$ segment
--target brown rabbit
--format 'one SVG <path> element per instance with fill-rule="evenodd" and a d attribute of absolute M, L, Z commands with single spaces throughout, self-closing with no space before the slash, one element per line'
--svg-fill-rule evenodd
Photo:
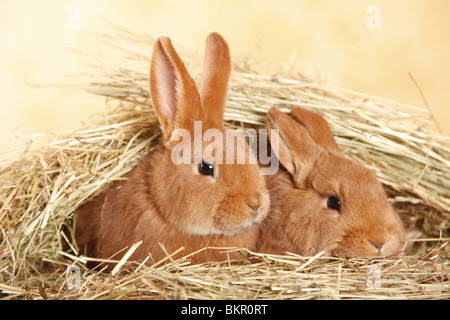
<path fill-rule="evenodd" d="M 268 112 L 267 121 L 269 130 L 279 129 L 279 149 L 277 155 L 283 167 L 273 176 L 267 176 L 267 185 L 271 194 L 271 208 L 261 230 L 258 250 L 265 253 L 280 254 L 290 252 L 302 255 L 311 255 L 324 251 L 346 257 L 385 256 L 401 252 L 404 239 L 404 230 L 401 220 L 389 203 L 381 184 L 370 170 L 343 155 L 337 145 L 326 121 L 319 115 L 301 108 L 291 109 L 294 120 L 274 107 Z"/>
<path fill-rule="evenodd" d="M 216 129 L 225 136 L 223 118 L 231 69 L 231 61 L 228 46 L 222 36 L 212 32 L 207 38 L 204 71 L 198 89 L 167 37 L 161 37 L 155 42 L 150 67 L 150 90 L 153 103 L 162 131 L 162 141 L 150 155 L 142 160 L 140 164 L 125 176 L 126 180 L 115 183 L 99 196 L 79 208 L 76 219 L 76 240 L 83 254 L 94 257 L 119 259 L 125 253 L 115 254 L 141 240 L 142 244 L 132 255 L 131 260 L 144 259 L 150 254 L 155 262 L 166 256 L 161 244 L 169 254 L 184 246 L 183 255 L 194 252 L 207 246 L 216 247 L 235 247 L 255 249 L 260 223 L 266 217 L 269 206 L 269 194 L 255 157 L 247 144 L 245 144 L 246 160 L 244 164 L 226 162 L 227 149 L 234 141 L 224 141 L 221 152 L 211 152 L 210 156 L 201 158 L 199 162 L 175 163 L 172 157 L 180 139 L 174 138 L 179 130 L 189 133 L 194 145 L 204 151 L 209 144 L 201 138 L 207 129 Z M 192 257 L 195 262 L 223 260 L 228 256 L 217 250 L 206 250 Z M 201 132 L 195 131 L 194 121 L 201 121 Z M 183 159 L 192 160 L 192 155 L 183 153 Z M 229 257 L 238 257 L 239 253 L 234 252 Z"/>

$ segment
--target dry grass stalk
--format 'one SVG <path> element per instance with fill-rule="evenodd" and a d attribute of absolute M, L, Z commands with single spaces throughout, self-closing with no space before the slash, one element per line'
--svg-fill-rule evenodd
<path fill-rule="evenodd" d="M 243 250 L 243 261 L 198 265 L 192 265 L 188 257 L 173 261 L 170 256 L 165 261 L 154 264 L 151 258 L 140 264 L 134 273 L 117 272 L 113 275 L 85 269 L 86 258 L 77 256 L 76 244 L 71 244 L 70 252 L 63 252 L 61 229 L 72 226 L 71 219 L 79 204 L 103 190 L 110 182 L 118 179 L 155 145 L 160 133 L 150 102 L 147 86 L 148 61 L 152 43 L 151 37 L 137 35 L 117 26 L 112 26 L 111 33 L 100 38 L 118 50 L 117 56 L 99 59 L 94 70 L 87 75 L 92 79 L 87 89 L 92 93 L 106 97 L 107 105 L 105 112 L 95 116 L 79 131 L 52 135 L 47 145 L 38 150 L 26 150 L 20 160 L 0 169 L 0 296 L 9 299 L 136 299 L 312 299 L 316 298 L 339 299 L 446 299 L 450 297 L 448 255 L 450 208 L 450 138 L 432 131 L 431 118 L 427 110 L 384 100 L 291 75 L 269 77 L 255 73 L 238 61 L 233 72 L 225 120 L 230 128 L 264 128 L 266 110 L 275 105 L 287 112 L 293 107 L 300 106 L 321 113 L 329 122 L 338 142 L 344 153 L 374 170 L 385 186 L 392 202 L 402 213 L 409 228 L 424 238 L 409 241 L 407 256 L 380 260 L 337 259 L 320 257 L 278 256 L 263 255 Z M 67 290 L 69 273 L 65 272 L 70 265 L 80 268 L 81 286 L 76 290 Z M 367 289 L 368 269 L 375 265 L 381 271 L 380 289 Z M 201 71 L 202 59 L 182 52 L 195 78 Z M 116 57 L 122 67 L 115 67 L 113 62 Z"/>

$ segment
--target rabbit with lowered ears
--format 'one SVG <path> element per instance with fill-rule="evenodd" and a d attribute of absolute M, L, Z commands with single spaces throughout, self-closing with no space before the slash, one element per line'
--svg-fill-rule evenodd
<path fill-rule="evenodd" d="M 270 191 L 271 203 L 269 213 L 261 228 L 258 244 L 258 251 L 266 253 L 279 254 L 290 252 L 302 255 L 313 255 L 323 251 L 347 257 L 387 256 L 402 252 L 405 237 L 405 231 L 399 216 L 390 205 L 381 184 L 373 172 L 360 164 L 344 156 L 339 149 L 327 122 L 320 115 L 301 108 L 293 108 L 291 112 L 292 118 L 273 107 L 268 111 L 267 122 L 269 131 L 275 129 L 279 130 L 277 155 L 283 167 L 274 176 L 267 176 L 267 186 Z"/>

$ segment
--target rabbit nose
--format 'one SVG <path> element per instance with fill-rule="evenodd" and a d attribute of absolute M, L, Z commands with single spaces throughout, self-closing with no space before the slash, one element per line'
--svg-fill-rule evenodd
<path fill-rule="evenodd" d="M 258 215 L 259 210 L 262 204 L 262 198 L 260 194 L 258 193 L 259 194 L 255 194 L 247 203 L 247 205 L 251 211 L 252 211 L 255 216 Z"/>
<path fill-rule="evenodd" d="M 247 205 L 256 217 L 257 213 L 258 215 L 259 207 L 256 207 L 258 208 L 252 206 L 248 204 Z"/>
<path fill-rule="evenodd" d="M 388 236 L 388 235 L 387 231 L 385 227 L 381 225 L 375 225 L 377 226 L 373 226 L 371 230 L 372 232 L 368 235 L 367 239 L 370 243 L 377 251 L 377 255 L 380 255 L 383 248 L 386 243 Z"/>
<path fill-rule="evenodd" d="M 370 244 L 377 250 L 377 254 L 380 255 L 381 250 L 383 249 L 384 241 L 383 242 L 383 243 L 378 242 L 369 240 Z"/>

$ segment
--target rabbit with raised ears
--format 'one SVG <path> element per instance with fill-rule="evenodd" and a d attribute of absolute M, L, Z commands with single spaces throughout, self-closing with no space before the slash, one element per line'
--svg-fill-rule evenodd
<path fill-rule="evenodd" d="M 208 247 L 235 247 L 255 249 L 260 224 L 266 216 L 269 208 L 269 194 L 255 157 L 248 145 L 244 143 L 246 154 L 245 163 L 224 161 L 229 147 L 235 145 L 235 139 L 243 139 L 237 135 L 227 139 L 212 152 L 204 152 L 198 162 L 194 161 L 196 155 L 183 151 L 182 157 L 191 161 L 176 163 L 173 159 L 174 151 L 180 142 L 178 131 L 188 132 L 193 146 L 203 152 L 209 145 L 206 139 L 196 136 L 203 135 L 209 128 L 225 135 L 223 119 L 231 70 L 231 60 L 228 45 L 218 33 L 210 33 L 206 41 L 204 70 L 198 88 L 168 38 L 162 36 L 154 44 L 149 76 L 151 99 L 162 130 L 162 140 L 155 150 L 126 175 L 124 180 L 113 184 L 99 196 L 78 208 L 76 220 L 76 240 L 83 254 L 95 257 L 120 259 L 123 254 L 115 254 L 141 240 L 141 246 L 133 253 L 131 260 L 141 260 L 150 255 L 155 262 L 184 246 L 183 255 Z M 216 261 L 240 256 L 237 252 L 225 254 L 221 251 L 208 249 L 192 256 L 194 262 Z M 195 123 L 200 123 L 200 133 Z M 234 152 L 236 158 L 239 152 Z"/>
<path fill-rule="evenodd" d="M 314 255 L 324 250 L 327 254 L 349 257 L 386 256 L 401 253 L 405 239 L 404 228 L 399 216 L 390 205 L 381 184 L 375 175 L 367 168 L 342 154 L 325 119 L 313 112 L 300 108 L 293 108 L 291 112 L 292 118 L 273 107 L 268 111 L 267 122 L 268 130 L 279 129 L 279 149 L 277 155 L 283 167 L 273 176 L 267 176 L 267 185 L 271 194 L 271 206 L 268 216 L 262 226 L 258 248 L 260 252 L 279 254 L 290 252 L 302 255 Z"/>

